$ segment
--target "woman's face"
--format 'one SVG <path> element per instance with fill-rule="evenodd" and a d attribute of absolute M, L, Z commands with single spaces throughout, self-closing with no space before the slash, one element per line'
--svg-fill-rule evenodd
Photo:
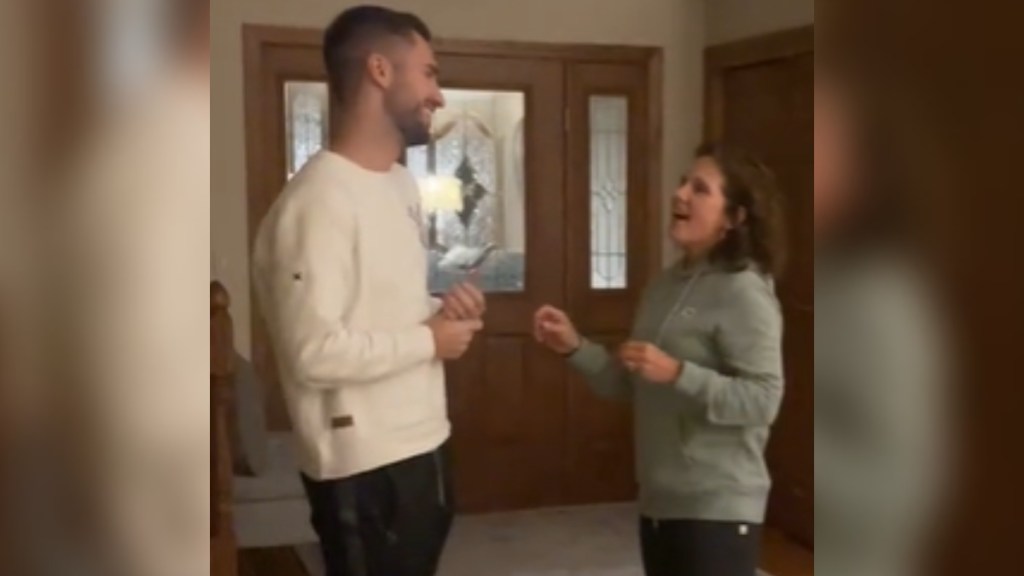
<path fill-rule="evenodd" d="M 814 126 L 814 226 L 817 236 L 831 229 L 849 206 L 852 185 L 850 128 L 848 114 L 843 96 L 828 79 L 815 79 Z"/>
<path fill-rule="evenodd" d="M 732 225 L 726 214 L 727 200 L 724 193 L 726 179 L 713 158 L 703 157 L 697 159 L 673 196 L 671 203 L 671 217 L 670 234 L 672 239 L 681 249 L 691 254 L 700 254 L 710 250 L 721 240 Z"/>

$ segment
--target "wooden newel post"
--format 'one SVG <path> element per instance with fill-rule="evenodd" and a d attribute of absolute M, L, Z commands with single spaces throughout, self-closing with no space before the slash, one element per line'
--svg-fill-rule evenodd
<path fill-rule="evenodd" d="M 232 510 L 232 486 L 233 474 L 230 441 L 229 415 L 233 398 L 234 350 L 232 320 L 229 312 L 230 298 L 225 288 L 218 282 L 211 282 L 211 524 L 211 576 L 237 576 L 236 542 L 233 529 Z"/>

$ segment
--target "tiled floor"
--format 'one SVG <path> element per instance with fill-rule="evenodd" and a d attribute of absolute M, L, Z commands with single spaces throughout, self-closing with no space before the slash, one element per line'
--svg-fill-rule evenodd
<path fill-rule="evenodd" d="M 544 510 L 458 518 L 445 551 L 439 576 L 642 576 L 636 532 L 636 511 L 632 505 L 609 505 L 564 509 Z M 813 555 L 789 542 L 777 532 L 769 531 L 765 535 L 763 568 L 774 576 L 811 576 L 813 572 Z M 312 576 L 320 575 L 316 548 L 311 546 L 302 551 L 301 555 L 311 567 Z M 243 565 L 256 563 L 254 558 L 247 562 L 243 551 Z M 259 570 L 242 575 L 264 576 Z M 277 571 L 272 576 L 293 576 Z"/>

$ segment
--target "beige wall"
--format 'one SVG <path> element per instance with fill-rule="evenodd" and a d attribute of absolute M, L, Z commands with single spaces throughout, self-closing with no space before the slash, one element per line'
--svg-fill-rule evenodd
<path fill-rule="evenodd" d="M 712 45 L 767 33 L 814 23 L 814 0 L 707 0 L 706 13 L 706 43 Z"/>
<path fill-rule="evenodd" d="M 380 0 L 381 4 L 418 12 L 438 35 L 446 38 L 661 46 L 665 49 L 664 182 L 676 182 L 690 150 L 698 143 L 701 131 L 702 79 L 705 16 L 703 0 L 640 0 L 605 2 L 585 0 Z M 214 276 L 224 282 L 232 294 L 238 349 L 248 356 L 250 345 L 248 266 L 245 191 L 245 163 L 241 23 L 323 27 L 338 11 L 356 2 L 315 0 L 219 0 L 211 3 L 213 12 L 212 181 L 212 264 Z"/>

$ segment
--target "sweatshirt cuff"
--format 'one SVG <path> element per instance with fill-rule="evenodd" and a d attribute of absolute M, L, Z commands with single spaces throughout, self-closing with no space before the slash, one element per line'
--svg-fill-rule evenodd
<path fill-rule="evenodd" d="M 705 395 L 708 385 L 709 380 L 716 373 L 712 370 L 691 362 L 684 362 L 682 372 L 673 385 L 677 391 L 689 397 L 701 397 Z"/>
<path fill-rule="evenodd" d="M 439 313 L 443 307 L 443 300 L 439 298 L 435 297 L 430 297 L 430 307 L 431 317 Z"/>
<path fill-rule="evenodd" d="M 608 360 L 608 354 L 604 347 L 582 338 L 580 346 L 573 354 L 568 357 L 569 364 L 578 370 L 585 373 L 595 373 L 601 371 L 604 367 Z"/>
<path fill-rule="evenodd" d="M 436 355 L 436 349 L 432 330 L 425 325 L 418 326 L 408 333 L 408 343 L 414 357 L 419 361 L 427 362 L 434 359 Z"/>

